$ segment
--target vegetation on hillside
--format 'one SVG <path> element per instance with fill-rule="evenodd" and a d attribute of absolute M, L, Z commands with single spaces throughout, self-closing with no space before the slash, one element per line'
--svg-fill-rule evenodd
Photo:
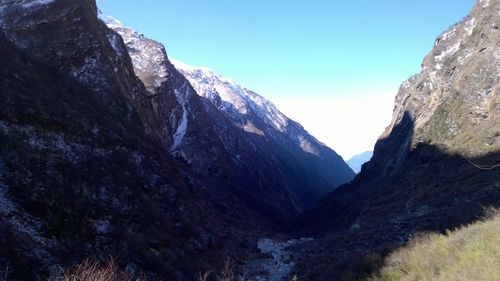
<path fill-rule="evenodd" d="M 372 281 L 419 280 L 451 280 L 455 281 L 464 280 L 485 281 L 500 280 L 500 212 L 496 211 L 487 219 L 444 234 L 430 234 L 412 241 L 409 245 L 394 252 L 386 259 L 384 267 L 375 275 L 367 280 Z"/>
<path fill-rule="evenodd" d="M 115 261 L 112 258 L 106 265 L 102 265 L 95 261 L 87 260 L 82 263 L 64 274 L 62 281 L 140 281 L 144 279 L 140 278 L 135 278 L 131 275 L 124 272 L 120 270 Z M 59 278 L 49 278 L 56 280 Z"/>

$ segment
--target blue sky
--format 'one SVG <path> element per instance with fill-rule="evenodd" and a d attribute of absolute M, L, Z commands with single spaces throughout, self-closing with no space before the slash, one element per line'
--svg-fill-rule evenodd
<path fill-rule="evenodd" d="M 155 0 L 143 1 L 121 0 L 98 0 L 98 6 L 103 12 L 116 18 L 125 24 L 164 44 L 169 56 L 193 65 L 207 66 L 268 98 L 287 114 L 301 123 L 322 141 L 338 151 L 346 158 L 358 152 L 370 149 L 390 119 L 393 99 L 398 87 L 406 78 L 420 71 L 420 65 L 425 55 L 430 51 L 437 36 L 468 13 L 475 0 L 357 0 L 347 1 L 325 0 L 209 0 Z M 352 142 L 356 137 L 360 144 Z M 324 111 L 317 109 L 320 104 Z M 370 109 L 369 104 L 378 109 Z"/>

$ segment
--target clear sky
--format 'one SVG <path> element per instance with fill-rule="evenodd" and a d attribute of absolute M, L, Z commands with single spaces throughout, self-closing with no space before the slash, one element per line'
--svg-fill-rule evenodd
<path fill-rule="evenodd" d="M 97 0 L 99 8 L 105 13 L 118 19 L 125 24 L 164 44 L 170 57 L 197 66 L 207 66 L 271 100 L 288 116 L 303 124 L 307 130 L 346 158 L 372 148 L 376 140 L 390 120 L 394 97 L 400 84 L 408 77 L 420 71 L 420 65 L 425 55 L 430 51 L 437 36 L 468 13 L 475 1 L 470 0 L 266 0 Z"/>

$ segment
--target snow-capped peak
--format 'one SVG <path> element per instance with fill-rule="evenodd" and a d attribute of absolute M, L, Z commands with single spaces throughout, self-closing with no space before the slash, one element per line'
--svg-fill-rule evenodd
<path fill-rule="evenodd" d="M 156 91 L 168 77 L 168 68 L 171 62 L 180 73 L 184 75 L 193 87 L 196 93 L 207 101 L 206 106 L 215 107 L 222 112 L 237 126 L 249 133 L 267 137 L 279 142 L 291 140 L 304 151 L 314 154 L 319 155 L 319 147 L 323 145 L 311 136 L 297 123 L 292 121 L 279 111 L 274 104 L 263 97 L 243 87 L 232 79 L 224 77 L 208 67 L 196 67 L 177 60 L 168 58 L 161 44 L 146 38 L 141 34 L 132 29 L 123 26 L 121 22 L 110 16 L 105 15 L 99 12 L 99 19 L 116 32 L 122 37 L 132 61 L 135 73 L 145 84 L 146 88 L 151 95 L 156 95 Z M 174 142 L 170 149 L 173 153 L 178 150 L 184 138 L 188 126 L 188 102 L 179 100 L 183 114 L 175 124 L 177 129 L 173 137 Z M 109 40 L 114 48 L 120 53 L 119 43 L 116 39 L 114 33 L 109 33 Z M 193 92 L 180 90 L 175 92 L 178 99 L 182 97 L 182 93 L 189 94 Z"/>
<path fill-rule="evenodd" d="M 211 68 L 204 66 L 196 67 L 198 66 L 193 66 L 181 61 L 171 58 L 169 60 L 178 70 L 182 70 L 191 72 L 198 71 L 202 71 L 207 73 L 211 73 L 212 75 L 216 75 L 216 74 Z"/>
<path fill-rule="evenodd" d="M 234 88 L 238 88 L 242 90 L 242 92 L 247 92 L 247 90 L 236 82 L 234 79 L 222 76 L 212 69 L 208 67 L 204 66 L 193 66 L 181 61 L 169 57 L 170 62 L 181 72 L 194 73 L 198 73 L 199 75 L 203 75 L 206 79 L 215 80 L 231 85 Z"/>
<path fill-rule="evenodd" d="M 118 20 L 108 15 L 103 14 L 99 9 L 98 14 L 98 18 L 103 22 L 110 28 L 117 27 L 124 27 L 124 25 Z"/>
<path fill-rule="evenodd" d="M 196 67 L 177 60 L 169 59 L 173 64 L 189 81 L 196 91 L 198 95 L 209 101 L 228 116 L 235 124 L 247 132 L 263 136 L 267 136 L 277 141 L 281 142 L 283 137 L 286 135 L 292 140 L 304 151 L 314 154 L 319 155 L 319 151 L 318 146 L 322 145 L 315 138 L 311 136 L 297 123 L 292 121 L 277 109 L 273 103 L 261 96 L 243 87 L 231 79 L 226 78 L 207 67 Z"/>
<path fill-rule="evenodd" d="M 229 112 L 231 116 L 238 117 L 245 116 L 253 112 L 263 120 L 266 124 L 271 126 L 281 132 L 285 132 L 290 120 L 276 108 L 275 105 L 261 96 L 248 90 L 237 83 L 232 79 L 226 78 L 207 67 L 196 67 L 174 59 L 169 59 L 174 65 L 191 83 L 199 95 L 210 100 L 220 98 L 222 102 L 220 106 L 222 110 Z M 247 121 L 242 119 L 234 121 L 241 121 L 244 128 L 250 128 L 249 124 L 243 123 Z"/>

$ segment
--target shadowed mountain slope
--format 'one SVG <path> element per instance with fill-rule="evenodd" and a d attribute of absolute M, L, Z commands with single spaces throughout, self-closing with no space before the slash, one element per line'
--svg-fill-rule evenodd
<path fill-rule="evenodd" d="M 14 280 L 41 280 L 90 257 L 103 262 L 113 256 L 118 258 L 120 267 L 133 274 L 144 274 L 151 279 L 192 280 L 197 272 L 220 268 L 227 257 L 244 257 L 256 247 L 250 242 L 263 233 L 270 233 L 280 223 L 310 206 L 325 192 L 350 179 L 353 173 L 332 150 L 324 148 L 333 158 L 333 163 L 307 153 L 294 144 L 293 150 L 257 135 L 250 135 L 203 96 L 197 95 L 190 83 L 169 61 L 163 46 L 100 15 L 94 0 L 0 1 L 0 148 L 0 269 L 9 268 L 9 277 Z M 301 173 L 305 168 L 325 176 L 325 171 L 343 170 L 339 177 L 314 177 Z M 305 158 L 316 159 L 312 168 L 305 165 Z"/>
<path fill-rule="evenodd" d="M 145 273 L 149 277 L 169 280 L 194 278 L 196 272 L 219 267 L 227 256 L 238 255 L 239 241 L 252 237 L 262 223 L 242 208 L 235 212 L 221 212 L 214 201 L 208 200 L 189 177 L 189 167 L 173 158 L 163 147 L 163 140 L 154 133 L 160 122 L 153 114 L 152 104 L 142 83 L 135 75 L 132 63 L 123 43 L 111 39 L 120 38 L 97 19 L 97 10 L 93 1 L 26 1 L 3 3 L 0 7 L 0 90 L 0 268 L 7 269 L 10 280 L 39 280 L 90 257 L 105 261 L 111 256 L 119 257 L 120 265 L 132 273 Z"/>
<path fill-rule="evenodd" d="M 322 280 L 341 280 L 345 269 L 349 268 L 350 257 L 373 251 L 381 251 L 404 243 L 415 233 L 426 230 L 440 231 L 473 221 L 481 217 L 485 208 L 500 205 L 500 109 L 500 0 L 483 1 L 478 1 L 469 15 L 438 38 L 432 51 L 424 60 L 421 72 L 403 83 L 396 97 L 393 120 L 377 143 L 372 160 L 364 165 L 359 175 L 349 184 L 342 186 L 324 199 L 318 208 L 306 214 L 298 223 L 301 233 L 329 233 L 322 242 L 322 251 L 302 265 L 307 280 L 321 272 Z M 337 259 L 334 265 L 325 261 Z"/>
<path fill-rule="evenodd" d="M 111 17 L 100 14 L 100 19 L 121 36 L 131 57 L 135 72 L 144 84 L 152 100 L 153 116 L 162 123 L 155 134 L 161 139 L 172 155 L 186 162 L 193 170 L 196 177 L 210 189 L 219 189 L 219 193 L 231 193 L 247 204 L 248 208 L 257 212 L 274 222 L 282 222 L 312 206 L 323 195 L 353 178 L 354 174 L 340 156 L 310 135 L 297 123 L 290 120 L 276 109 L 274 105 L 260 96 L 205 68 L 195 68 L 176 61 L 177 70 L 171 63 L 162 45 L 123 25 Z"/>

